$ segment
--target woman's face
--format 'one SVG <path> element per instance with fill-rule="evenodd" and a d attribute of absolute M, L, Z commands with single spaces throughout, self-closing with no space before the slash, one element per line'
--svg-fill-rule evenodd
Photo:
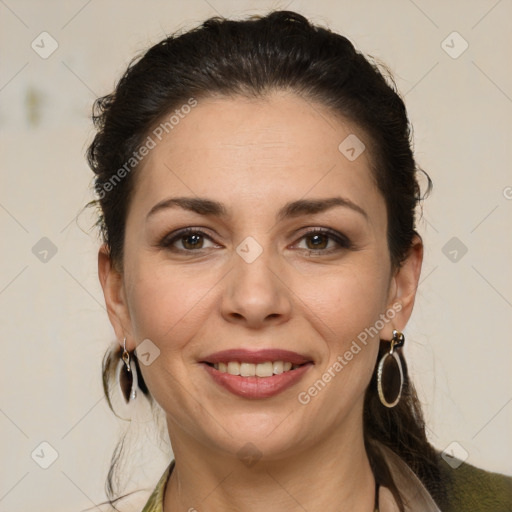
<path fill-rule="evenodd" d="M 370 142 L 357 126 L 334 117 L 327 110 L 289 93 L 279 92 L 259 100 L 224 98 L 202 100 L 165 135 L 147 155 L 137 175 L 127 218 L 122 277 L 110 267 L 103 248 L 100 252 L 100 272 L 111 319 L 120 340 L 127 335 L 127 348 L 132 349 L 145 340 L 141 369 L 148 389 L 166 413 L 171 439 L 190 440 L 234 455 L 249 442 L 270 460 L 343 433 L 353 439 L 360 435 L 363 398 L 377 359 L 379 338 L 390 340 L 393 328 L 402 329 L 410 315 L 421 262 L 420 252 L 397 275 L 392 271 L 387 241 L 387 218 L 385 202 L 370 174 Z M 232 376 L 210 365 L 220 359 L 236 371 L 236 362 L 269 362 L 260 366 L 241 365 L 244 371 L 270 375 L 275 365 L 276 376 Z M 287 362 L 308 363 L 283 374 Z M 238 349 L 247 353 L 219 355 L 215 353 Z M 296 355 L 259 352 L 265 350 L 291 351 Z M 179 233 L 185 228 L 192 228 L 189 234 Z"/>

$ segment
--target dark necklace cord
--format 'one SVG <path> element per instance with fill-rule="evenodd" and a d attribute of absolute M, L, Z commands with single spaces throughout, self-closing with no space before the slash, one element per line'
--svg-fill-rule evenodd
<path fill-rule="evenodd" d="M 374 512 L 379 512 L 379 492 L 380 486 L 378 482 L 376 480 L 375 483 L 375 497 L 374 508 Z"/>

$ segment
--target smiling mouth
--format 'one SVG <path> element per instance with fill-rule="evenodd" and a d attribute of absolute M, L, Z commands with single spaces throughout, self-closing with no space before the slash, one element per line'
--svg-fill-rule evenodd
<path fill-rule="evenodd" d="M 258 377 L 262 378 L 266 377 L 270 377 L 295 370 L 309 363 L 298 364 L 294 364 L 288 361 L 277 360 L 279 361 L 269 361 L 261 363 L 254 363 L 233 361 L 214 363 L 204 362 L 209 366 L 217 370 L 222 373 L 226 373 L 237 376 L 246 377 Z"/>

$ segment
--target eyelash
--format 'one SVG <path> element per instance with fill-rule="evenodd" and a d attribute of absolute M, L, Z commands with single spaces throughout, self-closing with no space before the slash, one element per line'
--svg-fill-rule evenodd
<path fill-rule="evenodd" d="M 338 244 L 338 247 L 333 249 L 316 249 L 302 249 L 303 251 L 307 251 L 308 254 L 317 254 L 321 253 L 326 255 L 344 249 L 351 249 L 353 246 L 349 239 L 335 231 L 324 228 L 314 228 L 302 235 L 299 239 L 299 241 L 309 236 L 318 235 L 323 235 L 334 241 Z M 205 250 L 203 249 L 192 250 L 188 249 L 181 249 L 173 248 L 172 246 L 175 242 L 188 235 L 200 235 L 213 241 L 211 238 L 203 229 L 188 227 L 166 236 L 161 240 L 158 246 L 174 252 L 183 253 L 191 253 L 195 252 L 199 253 Z"/>

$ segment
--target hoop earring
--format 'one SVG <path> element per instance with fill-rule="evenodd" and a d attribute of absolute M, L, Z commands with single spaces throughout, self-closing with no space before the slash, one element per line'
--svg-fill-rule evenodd
<path fill-rule="evenodd" d="M 398 403 L 400 399 L 404 381 L 403 370 L 400 359 L 395 349 L 403 346 L 405 341 L 404 334 L 394 329 L 391 341 L 390 351 L 383 356 L 379 362 L 377 370 L 377 387 L 379 398 L 382 404 L 389 408 L 395 407 Z"/>
<path fill-rule="evenodd" d="M 137 389 L 138 385 L 137 370 L 133 359 L 131 359 L 130 354 L 126 349 L 126 336 L 123 341 L 123 352 L 116 368 L 116 380 L 118 385 L 119 393 L 123 398 L 125 405 L 128 405 L 131 400 L 135 400 L 137 397 Z"/>

